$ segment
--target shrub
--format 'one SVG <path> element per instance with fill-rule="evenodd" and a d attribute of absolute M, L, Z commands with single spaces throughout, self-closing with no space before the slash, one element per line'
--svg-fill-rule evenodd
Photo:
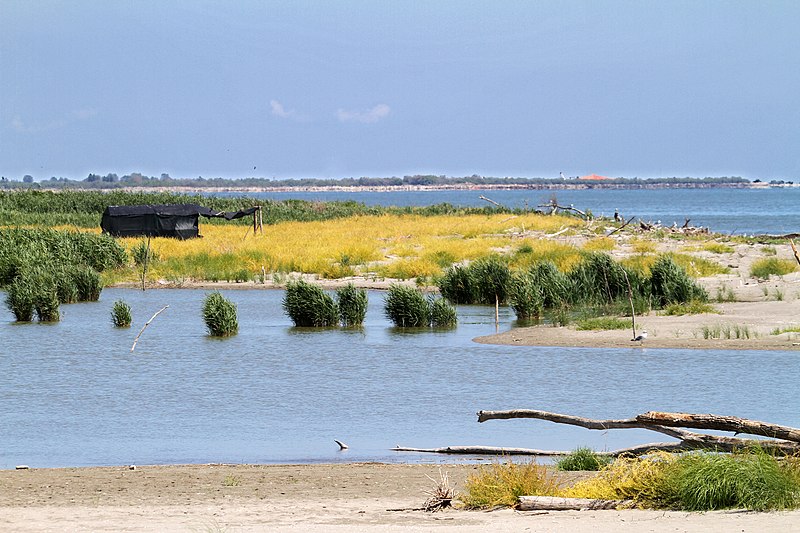
<path fill-rule="evenodd" d="M 474 278 L 472 269 L 470 267 L 461 265 L 453 265 L 445 271 L 444 275 L 439 279 L 437 285 L 442 296 L 454 304 L 470 304 L 474 303 L 478 300 L 477 287 Z"/>
<path fill-rule="evenodd" d="M 76 288 L 77 296 L 77 300 L 83 302 L 99 300 L 100 295 L 102 291 L 102 283 L 99 275 L 92 267 L 77 265 L 68 269 L 67 274 Z"/>
<path fill-rule="evenodd" d="M 32 321 L 34 314 L 34 287 L 26 280 L 22 278 L 17 278 L 7 287 L 6 304 L 9 309 L 14 315 L 17 322 L 28 322 Z"/>
<path fill-rule="evenodd" d="M 511 278 L 511 287 L 509 291 L 509 302 L 519 320 L 526 320 L 540 317 L 544 308 L 544 301 L 541 288 L 535 284 L 532 276 L 516 274 Z"/>
<path fill-rule="evenodd" d="M 652 295 L 656 304 L 661 307 L 674 303 L 683 303 L 693 301 L 705 302 L 709 299 L 706 291 L 692 280 L 687 274 L 685 270 L 680 267 L 668 256 L 660 256 L 651 268 L 650 286 Z"/>
<path fill-rule="evenodd" d="M 336 297 L 339 313 L 339 318 L 342 325 L 346 327 L 354 327 L 362 325 L 366 315 L 368 304 L 367 290 L 356 288 L 351 282 L 336 290 Z"/>
<path fill-rule="evenodd" d="M 122 300 L 117 300 L 114 304 L 111 313 L 112 322 L 115 327 L 123 328 L 124 327 L 130 327 L 132 320 L 131 308 L 127 303 Z"/>
<path fill-rule="evenodd" d="M 288 282 L 283 302 L 284 310 L 296 327 L 327 327 L 336 326 L 339 322 L 339 310 L 333 298 L 318 286 L 304 281 L 300 280 L 295 282 Z"/>
<path fill-rule="evenodd" d="M 430 323 L 430 313 L 428 301 L 419 289 L 397 284 L 392 284 L 389 289 L 385 301 L 385 315 L 398 327 L 427 327 Z"/>
<path fill-rule="evenodd" d="M 496 303 L 505 303 L 507 299 L 510 285 L 511 273 L 507 264 L 499 256 L 492 256 L 475 262 L 471 267 L 473 271 L 473 277 L 476 287 L 478 299 L 481 303 L 494 305 Z"/>
<path fill-rule="evenodd" d="M 782 276 L 795 271 L 797 265 L 794 261 L 779 259 L 775 257 L 757 259 L 752 265 L 750 273 L 753 277 L 761 279 L 768 279 L 771 275 Z"/>
<path fill-rule="evenodd" d="M 573 303 L 611 303 L 621 297 L 627 296 L 628 286 L 625 277 L 624 267 L 612 259 L 608 254 L 596 252 L 586 255 L 583 261 L 567 276 L 572 284 Z"/>
<path fill-rule="evenodd" d="M 203 306 L 202 314 L 210 336 L 223 337 L 236 335 L 238 331 L 238 324 L 236 308 L 235 304 L 228 300 L 220 293 L 215 291 L 206 295 Z"/>
<path fill-rule="evenodd" d="M 610 464 L 612 461 L 611 457 L 597 454 L 591 449 L 586 447 L 582 447 L 576 449 L 566 456 L 556 462 L 556 466 L 558 470 L 567 471 L 596 471 Z"/>
<path fill-rule="evenodd" d="M 461 494 L 461 500 L 467 508 L 473 509 L 482 508 L 491 508 L 497 506 L 513 506 L 517 504 L 521 495 L 554 495 L 558 488 L 552 476 L 548 475 L 546 468 L 535 463 L 514 463 L 509 461 L 506 465 L 495 463 L 489 466 L 481 466 L 477 473 L 470 475 L 465 484 L 465 493 Z"/>
<path fill-rule="evenodd" d="M 560 271 L 552 261 L 540 261 L 531 266 L 528 272 L 530 278 L 533 285 L 537 287 L 542 297 L 542 303 L 545 308 L 551 308 L 559 306 L 567 302 L 569 298 L 569 283 L 567 277 Z"/>
<path fill-rule="evenodd" d="M 437 328 L 449 328 L 457 326 L 457 313 L 455 308 L 442 298 L 429 298 L 430 320 L 432 327 Z"/>

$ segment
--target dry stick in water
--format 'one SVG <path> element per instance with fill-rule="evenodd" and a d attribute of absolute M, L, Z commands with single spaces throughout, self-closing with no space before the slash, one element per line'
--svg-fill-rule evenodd
<path fill-rule="evenodd" d="M 130 352 L 133 352 L 138 341 L 143 332 L 158 315 L 169 307 L 168 304 L 154 314 L 144 325 L 140 332 L 136 337 L 131 348 Z"/>

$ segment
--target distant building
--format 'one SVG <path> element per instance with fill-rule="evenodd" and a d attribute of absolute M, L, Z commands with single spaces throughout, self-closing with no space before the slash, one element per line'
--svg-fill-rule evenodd
<path fill-rule="evenodd" d="M 578 178 L 579 180 L 588 181 L 601 181 L 608 180 L 612 179 L 612 178 L 601 176 L 596 174 L 592 174 L 590 175 L 582 176 Z"/>

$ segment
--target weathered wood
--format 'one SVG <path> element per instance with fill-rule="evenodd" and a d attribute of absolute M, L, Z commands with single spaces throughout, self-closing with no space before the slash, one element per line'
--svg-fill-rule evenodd
<path fill-rule="evenodd" d="M 632 505 L 632 500 L 609 500 L 578 498 L 571 498 L 548 496 L 520 496 L 516 509 L 522 511 L 557 510 L 605 510 L 616 509 L 622 507 L 628 507 Z"/>
<path fill-rule="evenodd" d="M 800 256 L 798 253 L 798 251 L 793 239 L 790 239 L 790 242 L 793 253 L 796 260 L 799 265 L 800 263 Z"/>
<path fill-rule="evenodd" d="M 720 451 L 731 451 L 751 446 L 755 443 L 765 449 L 778 451 L 784 453 L 795 453 L 800 452 L 800 443 L 787 440 L 773 440 L 769 441 L 701 434 L 682 429 L 680 427 L 694 427 L 676 423 L 670 426 L 656 422 L 638 420 L 639 417 L 630 419 L 614 419 L 598 420 L 537 410 L 518 409 L 505 411 L 481 411 L 477 414 L 479 422 L 496 419 L 531 418 L 571 425 L 597 430 L 618 429 L 645 429 L 658 432 L 681 440 L 684 447 L 688 449 L 716 449 Z M 708 427 L 704 429 L 725 429 Z M 730 431 L 735 431 L 735 429 L 726 428 Z M 793 428 L 787 428 L 797 431 Z"/>
<path fill-rule="evenodd" d="M 627 220 L 624 224 L 606 234 L 606 236 L 609 236 L 621 230 L 627 226 L 634 220 L 635 216 L 632 216 L 631 218 Z"/>
<path fill-rule="evenodd" d="M 131 348 L 130 352 L 133 352 L 138 341 L 140 337 L 145 330 L 150 324 L 158 315 L 169 307 L 168 304 L 154 314 L 144 325 L 135 339 Z"/>
<path fill-rule="evenodd" d="M 666 412 L 648 412 L 637 416 L 636 420 L 645 424 L 656 424 L 662 426 L 729 431 L 734 432 L 786 440 L 800 443 L 800 429 L 732 416 L 708 414 L 676 413 Z"/>
<path fill-rule="evenodd" d="M 482 195 L 478 197 L 480 198 L 479 199 L 483 200 L 500 207 L 504 207 L 499 203 L 489 198 Z"/>
<path fill-rule="evenodd" d="M 525 455 L 548 456 L 560 456 L 567 455 L 571 452 L 565 451 L 560 451 L 542 450 L 522 448 L 479 446 L 450 446 L 434 448 L 418 448 L 397 446 L 391 449 L 395 451 L 426 453 L 452 454 L 459 455 Z"/>

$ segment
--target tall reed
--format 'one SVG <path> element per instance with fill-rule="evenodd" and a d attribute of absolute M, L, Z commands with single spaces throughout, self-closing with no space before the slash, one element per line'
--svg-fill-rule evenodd
<path fill-rule="evenodd" d="M 238 323 L 236 306 L 220 293 L 215 291 L 206 295 L 203 306 L 202 315 L 209 333 L 209 335 L 216 337 L 224 337 L 236 335 L 238 332 Z"/>
<path fill-rule="evenodd" d="M 345 327 L 358 327 L 362 325 L 365 319 L 368 305 L 368 298 L 366 290 L 356 288 L 351 282 L 336 290 L 336 302 L 338 307 L 340 322 Z"/>
<path fill-rule="evenodd" d="M 331 327 L 339 324 L 339 309 L 333 298 L 320 287 L 302 280 L 287 283 L 283 304 L 284 310 L 296 327 Z"/>

